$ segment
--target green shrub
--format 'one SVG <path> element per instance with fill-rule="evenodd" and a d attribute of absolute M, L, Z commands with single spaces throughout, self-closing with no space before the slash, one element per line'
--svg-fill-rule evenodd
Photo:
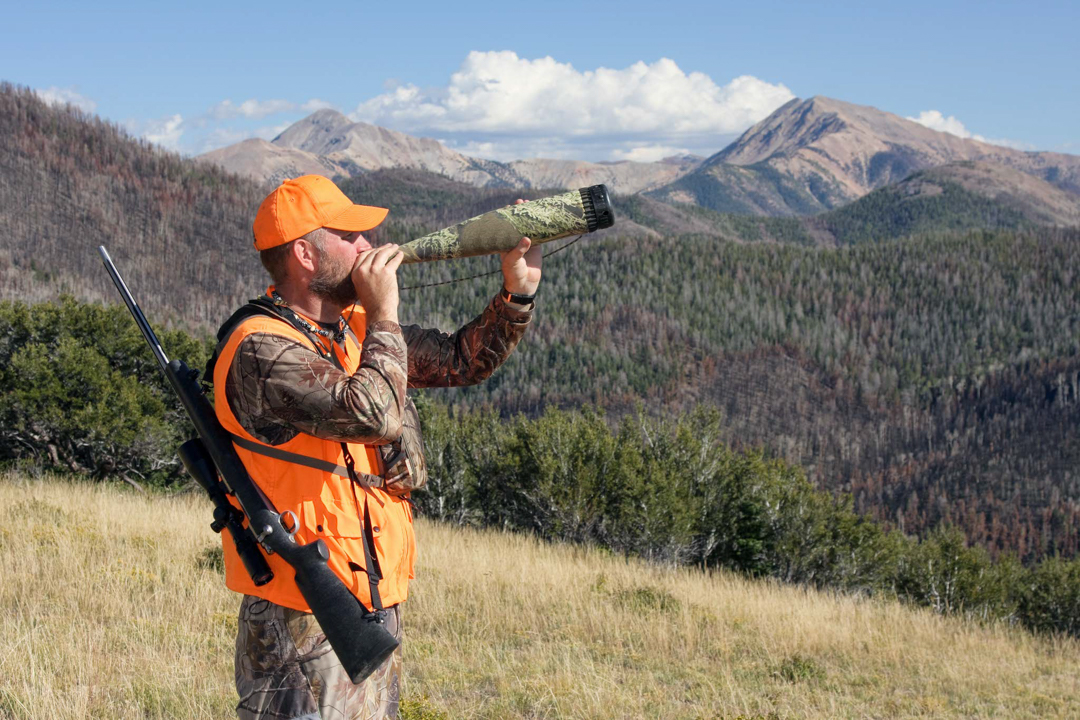
<path fill-rule="evenodd" d="M 1075 637 L 1080 635 L 1080 560 L 1074 558 L 1069 561 L 1058 558 L 1050 558 L 1037 565 L 1022 577 L 1019 590 L 1018 614 L 1021 621 L 1026 627 L 1039 631 L 1065 633 Z"/>
<path fill-rule="evenodd" d="M 180 407 L 126 308 L 84 304 L 65 296 L 56 302 L 30 306 L 19 302 L 0 302 L 0 460 L 32 462 L 40 468 L 84 474 L 97 478 L 120 475 L 136 482 L 162 486 L 180 479 L 183 472 L 175 451 L 189 429 Z M 193 368 L 204 365 L 208 347 L 179 331 L 163 332 L 159 337 L 166 352 L 186 360 Z"/>

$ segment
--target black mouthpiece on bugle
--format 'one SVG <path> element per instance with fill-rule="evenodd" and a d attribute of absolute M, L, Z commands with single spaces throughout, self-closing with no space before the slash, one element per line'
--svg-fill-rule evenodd
<path fill-rule="evenodd" d="M 580 189 L 582 202 L 585 212 L 585 217 L 588 224 L 588 232 L 593 232 L 599 229 L 611 227 L 614 223 L 614 214 L 606 185 L 600 184 Z"/>

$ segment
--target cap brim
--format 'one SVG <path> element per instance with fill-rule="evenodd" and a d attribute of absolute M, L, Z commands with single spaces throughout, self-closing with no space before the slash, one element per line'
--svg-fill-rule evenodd
<path fill-rule="evenodd" d="M 381 224 L 388 214 L 388 209 L 376 207 L 353 204 L 325 223 L 324 227 L 351 232 L 362 232 L 370 230 Z"/>

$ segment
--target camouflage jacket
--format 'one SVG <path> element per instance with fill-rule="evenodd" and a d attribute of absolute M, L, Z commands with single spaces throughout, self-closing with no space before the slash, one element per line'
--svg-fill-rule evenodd
<path fill-rule="evenodd" d="M 517 345 L 531 319 L 532 309 L 510 305 L 497 295 L 479 316 L 454 333 L 389 322 L 376 322 L 367 327 L 358 370 L 350 376 L 316 353 L 311 347 L 275 334 L 257 333 L 245 338 L 238 347 L 226 379 L 225 396 L 239 424 L 256 439 L 271 445 L 283 444 L 302 432 L 329 440 L 383 445 L 397 438 L 408 419 L 406 388 L 451 387 L 476 384 L 488 378 Z"/>

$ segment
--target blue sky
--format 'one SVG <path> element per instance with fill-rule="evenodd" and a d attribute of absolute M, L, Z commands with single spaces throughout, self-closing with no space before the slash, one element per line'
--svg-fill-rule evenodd
<path fill-rule="evenodd" d="M 921 119 L 935 127 L 1028 148 L 1080 153 L 1080 3 L 1046 2 L 738 3 L 651 2 L 502 4 L 469 2 L 190 3 L 171 5 L 105 1 L 85 4 L 38 2 L 6 7 L 0 33 L 0 78 L 78 103 L 141 134 L 190 155 L 257 134 L 267 138 L 316 107 L 331 106 L 359 119 L 442 140 L 463 151 L 503 159 L 539 155 L 609 159 L 652 159 L 670 151 L 713 152 L 788 98 L 824 95 Z"/>

